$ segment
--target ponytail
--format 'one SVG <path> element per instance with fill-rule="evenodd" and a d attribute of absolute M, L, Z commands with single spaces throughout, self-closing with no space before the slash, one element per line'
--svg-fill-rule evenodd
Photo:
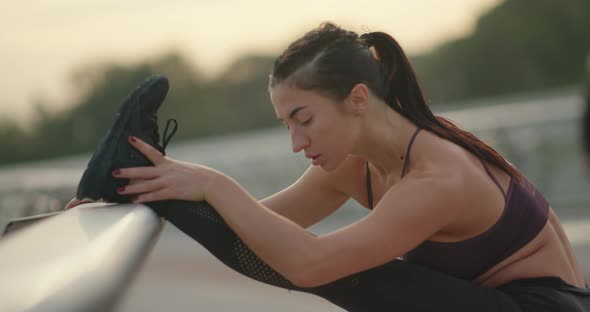
<path fill-rule="evenodd" d="M 301 90 L 319 90 L 336 100 L 345 99 L 356 84 L 365 83 L 375 95 L 383 99 L 390 107 L 421 128 L 429 131 L 466 149 L 479 158 L 500 168 L 518 181 L 521 174 L 492 148 L 470 133 L 459 128 L 447 119 L 434 115 L 427 104 L 427 100 L 411 65 L 399 44 L 388 34 L 381 32 L 375 32 L 364 34 L 359 37 L 356 33 L 343 29 L 331 23 L 322 23 L 319 28 L 312 30 L 291 44 L 274 62 L 269 83 L 269 89 L 286 80 Z M 372 55 L 367 47 L 375 49 L 376 56 Z"/>
<path fill-rule="evenodd" d="M 381 62 L 385 87 L 380 95 L 390 107 L 407 118 L 421 128 L 434 133 L 440 137 L 460 145 L 479 158 L 496 166 L 518 181 L 521 177 L 520 173 L 513 167 L 496 151 L 469 132 L 461 129 L 446 118 L 434 115 L 430 109 L 421 86 L 409 61 L 401 47 L 394 38 L 384 32 L 372 32 L 360 36 L 366 45 L 375 49 L 377 61 Z"/>

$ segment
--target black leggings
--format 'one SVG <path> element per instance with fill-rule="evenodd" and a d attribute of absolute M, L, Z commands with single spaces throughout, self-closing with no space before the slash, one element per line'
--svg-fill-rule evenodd
<path fill-rule="evenodd" d="M 173 224 L 206 248 L 217 258 L 235 271 L 261 282 L 290 290 L 295 290 L 317 295 L 348 311 L 451 311 L 455 312 L 468 311 L 536 311 L 590 311 L 590 289 L 582 289 L 567 285 L 561 279 L 553 277 L 518 280 L 496 289 L 483 287 L 403 260 L 395 260 L 383 265 L 358 273 L 318 287 L 304 288 L 294 285 L 256 256 L 226 224 L 214 208 L 205 202 L 174 201 L 147 203 L 157 214 Z"/>

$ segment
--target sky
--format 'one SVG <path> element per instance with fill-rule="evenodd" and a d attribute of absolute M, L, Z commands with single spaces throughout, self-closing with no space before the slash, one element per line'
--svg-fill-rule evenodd
<path fill-rule="evenodd" d="M 398 0 L 349 1 L 335 0 L 299 0 L 293 1 L 247 0 L 156 0 L 20 0 L 0 2 L 0 118 L 6 116 L 26 122 L 30 119 L 36 99 L 48 99 L 57 110 L 70 104 L 72 92 L 69 77 L 74 70 L 87 65 L 107 62 L 140 63 L 171 51 L 179 51 L 191 61 L 196 68 L 208 75 L 213 76 L 223 70 L 237 57 L 246 53 L 262 53 L 276 56 L 293 40 L 324 21 L 330 21 L 356 32 L 385 31 L 396 37 L 408 54 L 425 52 L 450 39 L 467 35 L 472 31 L 479 15 L 497 4 L 502 0 Z"/>

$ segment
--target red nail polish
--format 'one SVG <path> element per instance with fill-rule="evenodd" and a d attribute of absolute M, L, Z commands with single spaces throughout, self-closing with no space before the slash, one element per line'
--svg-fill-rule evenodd
<path fill-rule="evenodd" d="M 114 169 L 116 170 L 113 170 L 112 174 L 115 175 L 116 175 L 120 174 L 120 170 L 118 169 Z"/>
<path fill-rule="evenodd" d="M 130 142 L 136 142 L 136 138 L 134 136 L 130 136 L 129 138 Z"/>
<path fill-rule="evenodd" d="M 118 188 L 117 189 L 118 192 L 123 192 L 125 189 L 125 187 L 120 187 Z"/>

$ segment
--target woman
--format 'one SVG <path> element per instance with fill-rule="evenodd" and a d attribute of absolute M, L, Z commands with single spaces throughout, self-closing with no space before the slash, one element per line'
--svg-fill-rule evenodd
<path fill-rule="evenodd" d="M 293 152 L 303 152 L 313 163 L 299 180 L 286 189 L 261 201 L 256 200 L 231 178 L 209 167 L 180 162 L 163 156 L 157 149 L 131 136 L 130 143 L 154 163 L 153 167 L 123 168 L 112 173 L 115 177 L 132 179 L 136 182 L 118 190 L 121 194 L 134 195 L 134 202 L 147 204 L 207 248 L 222 261 L 239 272 L 266 283 L 316 294 L 350 311 L 584 311 L 590 307 L 590 296 L 571 246 L 554 212 L 526 177 L 491 148 L 474 136 L 431 112 L 410 64 L 397 42 L 384 32 L 374 32 L 360 36 L 329 23 L 325 23 L 291 44 L 275 63 L 270 77 L 269 92 L 277 116 L 290 131 Z M 342 229 L 319 237 L 306 232 L 305 228 L 323 219 L 349 200 L 353 198 L 372 211 L 364 218 Z"/>

